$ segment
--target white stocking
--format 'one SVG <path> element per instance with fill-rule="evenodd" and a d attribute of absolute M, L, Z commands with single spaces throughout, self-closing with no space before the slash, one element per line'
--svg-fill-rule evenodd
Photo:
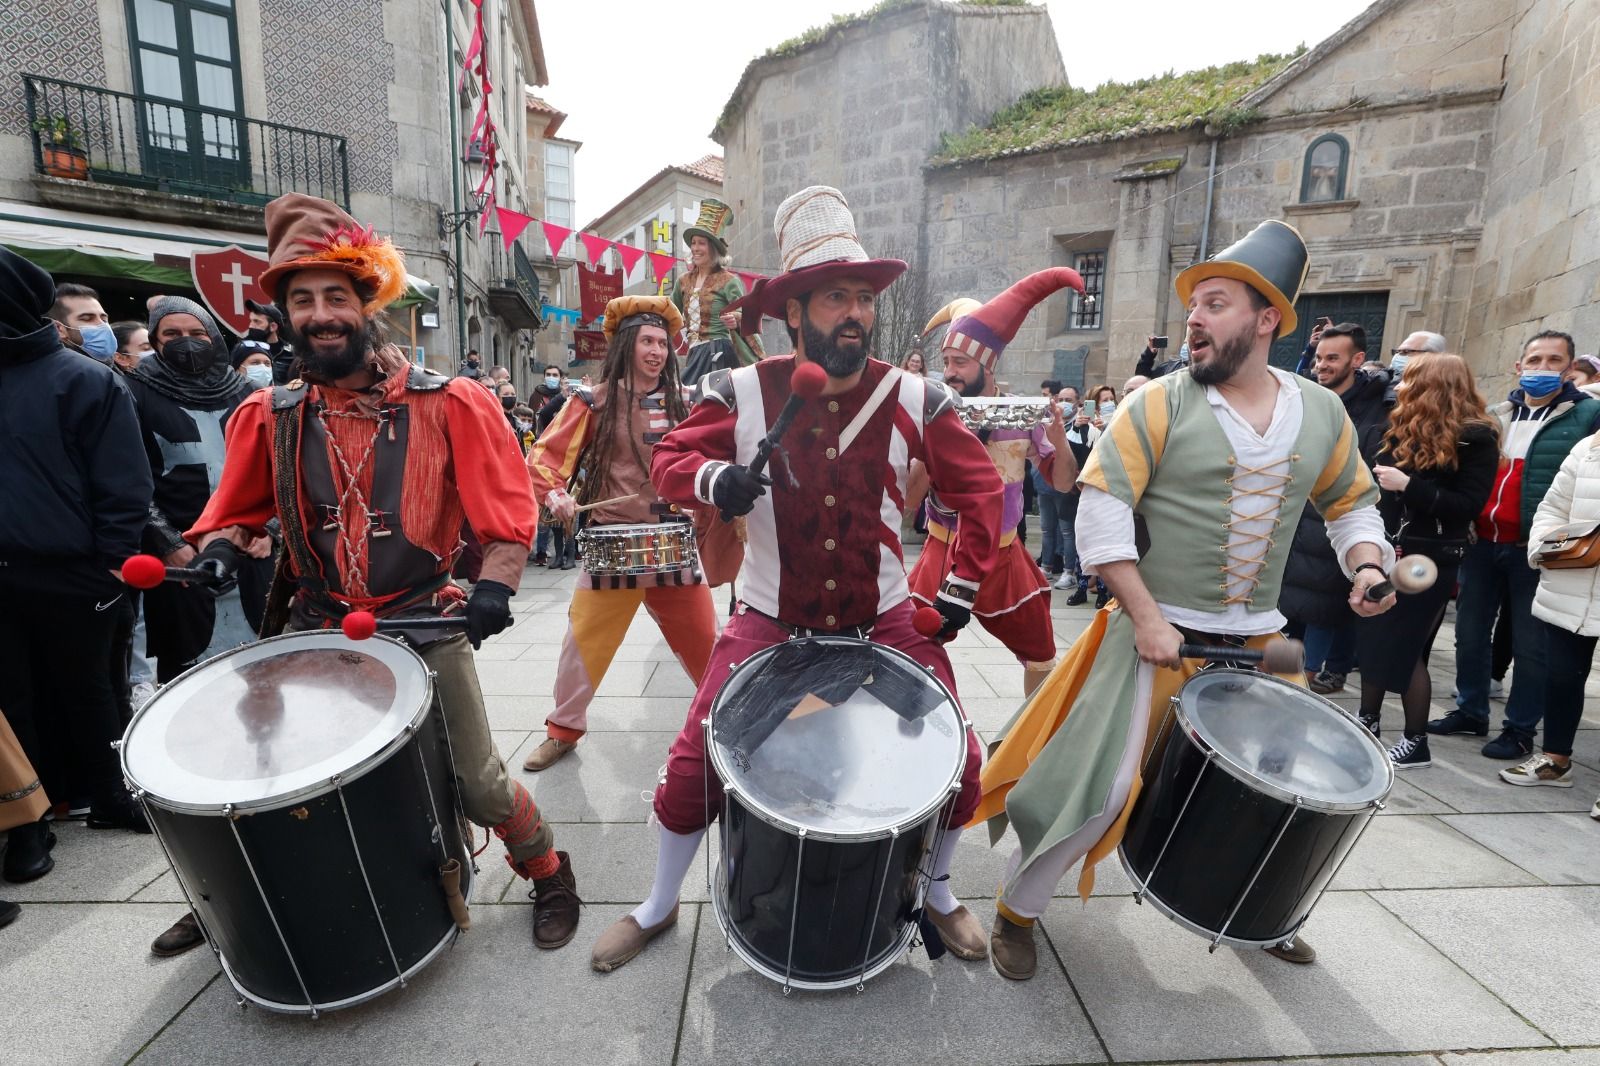
<path fill-rule="evenodd" d="M 682 884 L 706 831 L 702 829 L 686 835 L 674 833 L 664 826 L 659 826 L 660 839 L 655 877 L 648 898 L 631 913 L 642 929 L 647 929 L 658 924 L 665 919 L 679 899 Z"/>
<path fill-rule="evenodd" d="M 949 873 L 958 841 L 963 831 L 960 827 L 942 832 L 936 843 L 936 850 L 932 866 L 932 880 L 926 898 L 927 905 L 942 914 L 950 914 L 960 905 L 950 887 Z"/>

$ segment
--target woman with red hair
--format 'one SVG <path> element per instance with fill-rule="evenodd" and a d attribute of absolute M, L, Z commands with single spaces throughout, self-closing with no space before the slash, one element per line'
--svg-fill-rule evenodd
<path fill-rule="evenodd" d="M 1395 608 L 1383 615 L 1358 621 L 1358 642 L 1361 682 L 1360 720 L 1377 736 L 1382 703 L 1387 692 L 1399 693 L 1405 718 L 1402 738 L 1390 748 L 1390 757 L 1397 771 L 1431 765 L 1426 728 L 1432 692 L 1427 660 L 1453 589 L 1474 519 L 1481 511 L 1492 487 L 1498 463 L 1497 432 L 1465 362 L 1458 355 L 1440 354 L 1409 363 L 1397 387 L 1397 399 L 1373 470 L 1382 492 L 1379 509 L 1397 553 L 1427 555 L 1438 567 L 1438 579 L 1429 590 L 1400 596 Z"/>

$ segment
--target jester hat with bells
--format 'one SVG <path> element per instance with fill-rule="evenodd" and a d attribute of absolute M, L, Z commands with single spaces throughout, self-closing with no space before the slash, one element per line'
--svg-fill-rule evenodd
<path fill-rule="evenodd" d="M 265 208 L 269 266 L 259 278 L 260 287 L 276 299 L 276 287 L 285 276 L 302 269 L 337 269 L 349 275 L 363 301 L 362 313 L 370 318 L 402 295 L 406 289 L 406 274 L 403 256 L 388 239 L 377 237 L 372 227 L 365 227 L 329 200 L 293 192 L 270 201 Z"/>
<path fill-rule="evenodd" d="M 1085 286 L 1080 274 L 1072 268 L 1056 267 L 1037 272 L 1020 280 L 985 304 L 970 298 L 959 298 L 950 302 L 931 318 L 921 333 L 925 337 L 940 325 L 950 323 L 941 348 L 960 352 L 979 360 L 987 373 L 993 374 L 1000 355 L 1015 336 L 1028 312 L 1046 297 L 1068 286 L 1083 294 Z"/>

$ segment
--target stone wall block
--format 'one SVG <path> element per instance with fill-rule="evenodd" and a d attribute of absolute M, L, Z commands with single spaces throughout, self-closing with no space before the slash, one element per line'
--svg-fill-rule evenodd
<path fill-rule="evenodd" d="M 1477 203 L 1483 198 L 1486 174 L 1482 171 L 1467 167 L 1445 168 L 1423 171 L 1416 176 L 1412 200 L 1419 205 Z"/>

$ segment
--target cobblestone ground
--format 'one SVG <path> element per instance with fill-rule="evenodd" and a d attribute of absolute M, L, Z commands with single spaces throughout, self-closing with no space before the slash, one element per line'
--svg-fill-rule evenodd
<path fill-rule="evenodd" d="M 1207 953 L 1205 942 L 1130 899 L 1117 864 L 1108 862 L 1087 905 L 1064 893 L 1042 922 L 1046 939 L 1036 980 L 1014 985 L 985 965 L 913 954 L 872 982 L 864 993 L 783 994 L 726 950 L 708 906 L 700 862 L 689 875 L 680 922 L 623 971 L 600 977 L 587 968 L 590 942 L 648 891 L 656 848 L 645 799 L 693 689 L 642 611 L 593 704 L 590 733 L 573 755 L 542 775 L 521 774 L 574 858 L 585 909 L 577 940 L 559 953 L 533 950 L 529 902 L 493 844 L 482 856 L 471 931 L 403 991 L 317 1021 L 241 1009 L 209 950 L 166 961 L 149 956 L 147 943 L 185 910 L 177 886 L 153 838 L 62 825 L 55 872 L 32 885 L 0 885 L 0 896 L 24 903 L 23 917 L 0 935 L 0 1002 L 6 1006 L 0 1061 L 8 1063 L 558 1063 L 975 1064 L 1321 1059 L 1533 1066 L 1600 1066 L 1600 824 L 1586 815 L 1600 790 L 1600 683 L 1593 682 L 1576 748 L 1577 787 L 1517 789 L 1502 784 L 1469 737 L 1435 740 L 1432 767 L 1406 774 L 1306 928 L 1320 962 L 1296 968 L 1255 951 Z M 515 605 L 519 622 L 479 653 L 479 668 L 497 743 L 514 768 L 540 739 L 574 573 L 530 569 Z M 972 627 L 951 647 L 961 696 L 979 731 L 990 734 L 1007 719 L 1021 693 L 1021 669 L 998 643 Z M 1009 841 L 993 851 L 973 832 L 954 865 L 955 887 L 986 923 Z M 1433 659 L 1437 706 L 1450 702 L 1453 634 L 1447 625 Z M 1054 619 L 1063 648 L 1090 621 L 1089 608 L 1067 608 L 1058 592 Z"/>

